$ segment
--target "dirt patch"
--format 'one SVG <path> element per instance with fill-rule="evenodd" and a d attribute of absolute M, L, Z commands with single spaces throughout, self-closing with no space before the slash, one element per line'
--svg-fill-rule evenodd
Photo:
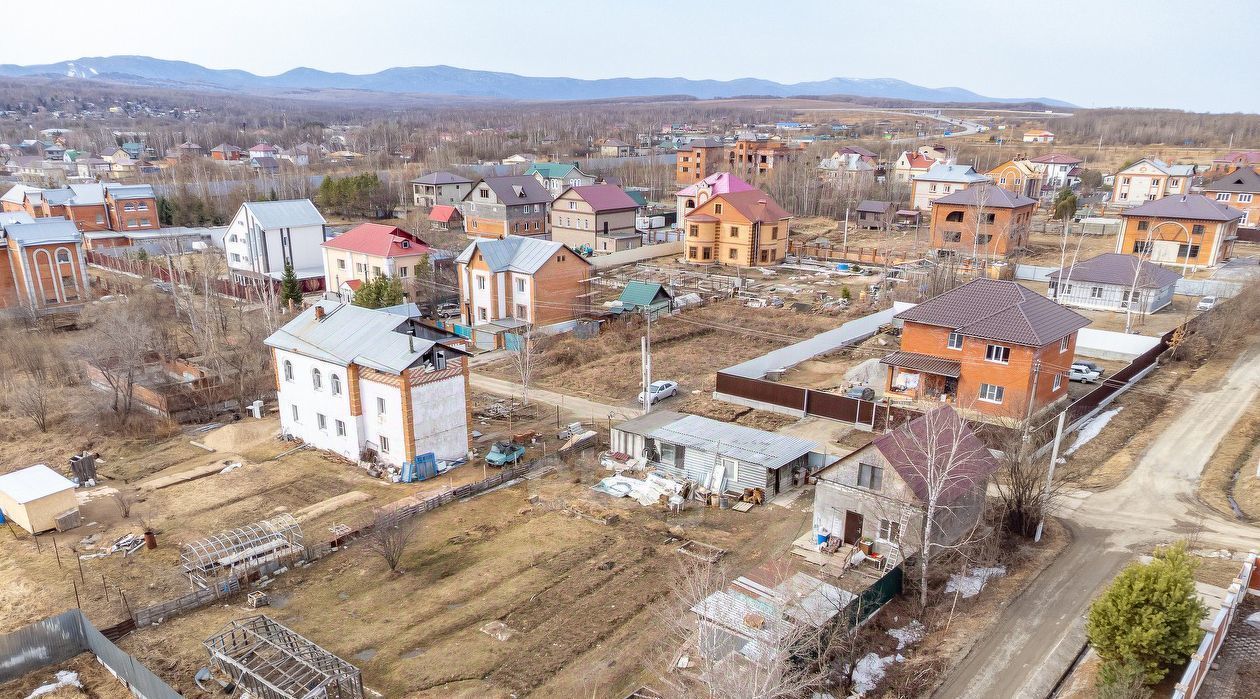
<path fill-rule="evenodd" d="M 669 409 L 691 414 L 699 415 L 713 419 L 769 431 L 775 431 L 785 426 L 796 422 L 797 418 L 773 412 L 758 410 L 723 401 L 714 400 L 708 395 L 698 394 L 688 396 L 679 402 L 669 406 Z"/>
<path fill-rule="evenodd" d="M 1231 494 L 1245 516 L 1251 521 L 1260 516 L 1260 481 L 1257 477 L 1255 466 L 1260 455 L 1260 401 L 1254 399 L 1233 430 L 1224 437 L 1206 466 L 1199 487 L 1199 498 L 1215 510 L 1230 517 L 1237 516 L 1227 500 Z"/>
<path fill-rule="evenodd" d="M 122 682 L 116 678 L 90 653 L 83 653 L 63 663 L 53 664 L 6 683 L 0 683 L 0 696 L 19 698 L 26 697 L 38 687 L 55 683 L 57 671 L 69 671 L 77 673 L 82 688 L 62 687 L 50 693 L 42 694 L 40 699 L 132 699 L 132 695 Z"/>

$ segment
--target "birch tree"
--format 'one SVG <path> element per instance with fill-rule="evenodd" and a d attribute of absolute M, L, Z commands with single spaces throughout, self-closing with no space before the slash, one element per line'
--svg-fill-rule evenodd
<path fill-rule="evenodd" d="M 522 392 L 522 401 L 524 405 L 529 406 L 529 391 L 535 371 L 541 362 L 541 355 L 533 328 L 527 328 L 519 334 L 515 347 L 509 348 L 511 364 L 519 380 Z"/>

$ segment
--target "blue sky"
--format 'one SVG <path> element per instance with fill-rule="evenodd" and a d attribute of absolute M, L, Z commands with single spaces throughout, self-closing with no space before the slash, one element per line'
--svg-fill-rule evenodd
<path fill-rule="evenodd" d="M 1253 46 L 1260 15 L 1260 2 L 1249 0 L 1088 0 L 974 0 L 950 3 L 913 0 L 722 1 L 486 0 L 364 0 L 329 2 L 282 0 L 217 0 L 213 2 L 127 0 L 125 12 L 115 3 L 96 0 L 61 0 L 54 41 L 44 32 L 11 28 L 0 43 L 0 63 L 34 64 L 111 53 L 135 53 L 269 75 L 299 66 L 353 73 L 372 72 L 392 66 L 445 64 L 468 68 L 578 78 L 674 76 L 721 79 L 755 76 L 787 83 L 836 77 L 895 78 L 930 87 L 956 86 L 994 97 L 1052 97 L 1084 106 L 1157 106 L 1203 111 L 1260 111 L 1260 85 Z M 138 28 L 139 42 L 122 41 L 101 33 L 124 25 Z"/>

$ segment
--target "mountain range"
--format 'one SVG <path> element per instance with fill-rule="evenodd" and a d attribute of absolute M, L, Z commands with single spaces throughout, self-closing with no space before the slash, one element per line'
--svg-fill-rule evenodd
<path fill-rule="evenodd" d="M 1047 106 L 1070 107 L 1070 103 L 1046 98 L 990 98 L 959 87 L 928 88 L 894 79 L 831 78 L 827 80 L 786 84 L 763 79 L 747 78 L 726 81 L 677 78 L 614 78 L 590 80 L 561 77 L 531 77 L 509 73 L 463 69 L 449 66 L 397 67 L 362 75 L 317 70 L 301 67 L 273 76 L 261 76 L 243 70 L 207 68 L 193 63 L 140 56 L 88 57 L 44 65 L 0 65 L 0 77 L 62 77 L 185 89 L 264 93 L 279 90 L 322 90 L 329 89 L 525 100 L 576 100 L 683 95 L 703 99 L 744 96 L 768 96 L 775 97 L 848 95 L 860 97 L 901 99 L 935 103 L 1040 103 Z"/>

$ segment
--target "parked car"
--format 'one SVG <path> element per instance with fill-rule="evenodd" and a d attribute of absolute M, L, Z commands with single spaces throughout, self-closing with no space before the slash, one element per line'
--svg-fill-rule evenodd
<path fill-rule="evenodd" d="M 1093 383 L 1097 382 L 1101 375 L 1098 371 L 1091 369 L 1087 366 L 1075 362 L 1070 368 L 1069 373 L 1069 380 L 1085 383 Z"/>
<path fill-rule="evenodd" d="M 1196 310 L 1203 311 L 1211 310 L 1217 302 L 1217 297 L 1213 296 L 1205 296 L 1200 299 L 1196 307 Z"/>
<path fill-rule="evenodd" d="M 1091 361 L 1081 360 L 1077 360 L 1073 363 L 1087 368 L 1091 371 L 1097 372 L 1100 377 L 1105 373 L 1104 368 L 1097 364 Z"/>
<path fill-rule="evenodd" d="M 526 450 L 524 446 L 511 442 L 495 442 L 486 457 L 487 464 L 494 466 L 502 466 L 508 464 L 514 464 L 524 456 Z"/>
<path fill-rule="evenodd" d="M 872 388 L 863 386 L 855 386 L 848 389 L 844 395 L 848 398 L 860 400 L 873 401 L 875 397 L 874 391 Z"/>
<path fill-rule="evenodd" d="M 443 318 L 458 317 L 460 314 L 458 304 L 450 303 L 444 303 L 438 305 L 436 309 L 436 314 L 438 318 Z"/>
<path fill-rule="evenodd" d="M 649 390 L 651 395 L 650 404 L 654 404 L 667 398 L 677 395 L 678 389 L 678 383 L 670 380 L 663 380 L 650 383 Z M 643 403 L 645 396 L 641 391 L 637 399 L 640 404 Z"/>

